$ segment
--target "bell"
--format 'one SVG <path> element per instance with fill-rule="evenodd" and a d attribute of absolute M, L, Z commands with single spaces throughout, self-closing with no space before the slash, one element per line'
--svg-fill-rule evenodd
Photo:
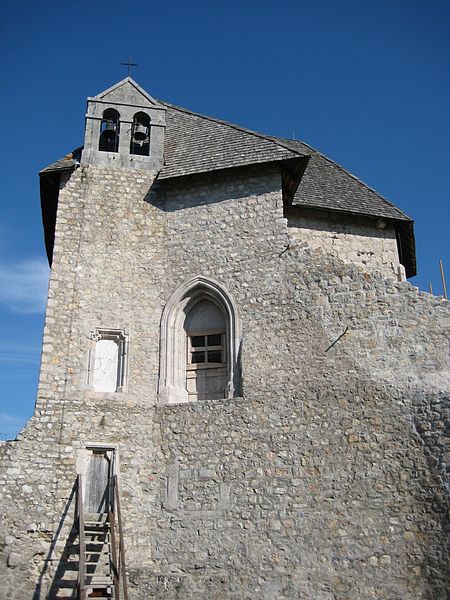
<path fill-rule="evenodd" d="M 104 125 L 104 131 L 116 131 L 117 127 L 117 125 L 115 122 L 111 121 L 107 121 Z"/>
<path fill-rule="evenodd" d="M 137 123 L 134 128 L 133 135 L 134 140 L 137 141 L 144 141 L 148 136 L 149 131 L 148 127 L 139 123 Z"/>

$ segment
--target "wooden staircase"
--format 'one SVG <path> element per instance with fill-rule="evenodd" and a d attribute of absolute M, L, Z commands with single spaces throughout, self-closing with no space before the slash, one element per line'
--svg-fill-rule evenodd
<path fill-rule="evenodd" d="M 96 513 L 85 513 L 83 508 L 82 487 L 81 475 L 78 476 L 77 510 L 79 541 L 78 600 L 84 600 L 91 598 L 100 598 L 118 600 L 128 600 L 123 537 L 117 476 L 111 477 L 109 484 L 109 498 L 107 504 L 108 512 Z"/>
<path fill-rule="evenodd" d="M 84 533 L 85 549 L 84 554 L 86 595 L 88 599 L 95 590 L 96 593 L 94 597 L 100 597 L 113 598 L 114 576 L 111 558 L 112 553 L 111 538 L 111 527 L 106 513 L 101 513 L 97 515 L 91 515 L 85 514 L 84 523 Z M 101 591 L 103 595 L 99 595 Z"/>

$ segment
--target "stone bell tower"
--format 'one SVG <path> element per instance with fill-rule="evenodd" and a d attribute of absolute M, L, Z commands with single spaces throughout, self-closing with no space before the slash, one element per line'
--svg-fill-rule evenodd
<path fill-rule="evenodd" d="M 84 147 L 80 163 L 104 166 L 118 166 L 128 169 L 143 169 L 158 172 L 163 163 L 163 158 L 166 109 L 148 94 L 132 78 L 128 77 L 96 96 L 88 98 Z"/>

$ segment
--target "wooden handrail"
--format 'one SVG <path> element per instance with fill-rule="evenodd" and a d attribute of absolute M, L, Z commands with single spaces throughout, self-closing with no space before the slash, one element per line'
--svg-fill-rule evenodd
<path fill-rule="evenodd" d="M 119 565 L 120 577 L 122 581 L 123 595 L 124 600 L 128 600 L 127 584 L 126 569 L 125 557 L 124 542 L 122 524 L 120 504 L 120 498 L 119 493 L 118 480 L 117 475 L 114 475 L 113 480 L 114 497 L 113 501 L 115 505 L 117 515 L 117 519 L 119 536 Z"/>
<path fill-rule="evenodd" d="M 117 474 L 110 479 L 110 493 L 108 501 L 108 520 L 110 528 L 111 555 L 110 557 L 114 580 L 114 595 L 116 600 L 120 600 L 121 596 L 121 586 L 123 594 L 123 600 L 128 600 L 125 555 L 118 483 Z M 83 509 L 82 480 L 81 474 L 77 474 L 77 512 L 79 543 L 78 600 L 86 600 L 86 565 L 85 558 L 86 551 L 85 528 Z M 116 534 L 116 521 L 118 532 L 118 545 Z"/>
<path fill-rule="evenodd" d="M 85 579 L 86 566 L 85 563 L 85 534 L 83 510 L 82 483 L 81 474 L 78 474 L 77 479 L 77 511 L 79 534 L 79 562 L 78 585 L 78 594 L 79 600 L 85 600 L 86 596 Z"/>
<path fill-rule="evenodd" d="M 120 599 L 119 572 L 119 567 L 117 563 L 117 557 L 116 540 L 115 529 L 114 514 L 112 504 L 108 513 L 108 519 L 110 527 L 111 545 L 111 564 L 113 572 L 114 582 L 115 598 L 118 600 Z"/>

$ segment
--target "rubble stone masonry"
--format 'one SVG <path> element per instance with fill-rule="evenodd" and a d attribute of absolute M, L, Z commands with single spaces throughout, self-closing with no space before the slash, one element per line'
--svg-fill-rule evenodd
<path fill-rule="evenodd" d="M 366 272 L 379 271 L 384 277 L 398 280 L 399 268 L 400 263 L 398 254 L 395 227 L 380 219 L 378 221 L 382 228 L 377 228 L 375 219 L 369 221 L 360 217 L 343 215 L 338 213 L 329 213 L 325 215 L 319 215 L 315 211 L 288 209 L 288 216 L 289 233 L 293 240 L 300 242 L 306 242 L 313 250 L 321 249 L 345 262 L 359 265 Z"/>
<path fill-rule="evenodd" d="M 0 446 L 1 480 L 0 599 L 76 598 L 76 532 L 74 528 L 74 486 L 80 457 L 86 447 L 97 442 L 117 449 L 131 599 L 280 600 L 445 600 L 448 583 L 445 558 L 448 529 L 448 415 L 450 310 L 447 302 L 376 271 L 365 271 L 353 261 L 346 262 L 289 230 L 284 216 L 279 172 L 276 167 L 255 167 L 158 183 L 152 174 L 82 165 L 63 182 L 59 198 L 56 236 L 43 345 L 41 373 L 35 414 L 16 440 Z M 243 332 L 240 358 L 242 397 L 177 405 L 161 405 L 157 396 L 161 311 L 178 286 L 197 275 L 213 278 L 229 291 L 237 304 Z M 123 392 L 99 393 L 88 388 L 90 332 L 102 327 L 125 331 L 129 341 L 127 386 Z"/>

